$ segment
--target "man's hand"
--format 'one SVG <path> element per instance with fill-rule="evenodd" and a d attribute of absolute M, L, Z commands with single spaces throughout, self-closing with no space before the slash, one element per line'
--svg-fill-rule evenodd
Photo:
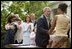
<path fill-rule="evenodd" d="M 48 33 L 49 34 L 51 35 L 55 33 L 55 30 L 51 31 L 53 30 L 49 30 Z"/>
<path fill-rule="evenodd" d="M 48 30 L 48 34 L 51 34 L 51 32 L 52 31 Z"/>

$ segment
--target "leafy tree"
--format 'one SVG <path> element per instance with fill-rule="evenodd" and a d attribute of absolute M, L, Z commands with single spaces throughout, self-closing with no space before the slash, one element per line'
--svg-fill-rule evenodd
<path fill-rule="evenodd" d="M 20 18 L 23 20 L 25 19 L 25 15 L 27 14 L 34 13 L 36 14 L 36 18 L 40 18 L 38 17 L 42 14 L 42 10 L 45 6 L 49 6 L 52 7 L 52 3 L 51 5 L 48 1 L 1 1 L 1 32 L 3 33 L 4 32 L 5 33 L 6 32 L 5 27 L 6 22 L 8 17 L 11 13 L 14 13 L 19 14 Z M 4 35 L 0 38 L 3 39 Z"/>

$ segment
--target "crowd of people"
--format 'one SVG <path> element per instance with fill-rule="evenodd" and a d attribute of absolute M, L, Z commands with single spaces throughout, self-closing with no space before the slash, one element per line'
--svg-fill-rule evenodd
<path fill-rule="evenodd" d="M 6 32 L 7 32 L 5 37 L 3 45 L 12 44 L 22 44 L 26 46 L 29 45 L 34 45 L 41 48 L 62 48 L 60 47 L 64 48 L 68 47 L 66 46 L 68 38 L 68 35 L 67 34 L 70 27 L 69 18 L 68 20 L 66 13 L 67 7 L 68 6 L 64 3 L 61 4 L 60 3 L 57 9 L 57 13 L 59 13 L 52 18 L 54 19 L 49 19 L 50 17 L 51 12 L 51 8 L 49 7 L 44 7 L 43 9 L 43 13 L 37 21 L 36 19 L 36 15 L 33 13 L 29 14 L 31 15 L 26 15 L 25 17 L 25 21 L 21 20 L 21 19 L 17 14 L 13 14 L 8 17 L 7 22 L 5 26 Z"/>

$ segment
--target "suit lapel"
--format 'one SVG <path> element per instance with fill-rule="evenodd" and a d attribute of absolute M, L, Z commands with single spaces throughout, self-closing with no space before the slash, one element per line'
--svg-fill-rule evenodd
<path fill-rule="evenodd" d="M 43 15 L 44 20 L 47 27 L 48 29 L 48 23 L 46 17 Z"/>

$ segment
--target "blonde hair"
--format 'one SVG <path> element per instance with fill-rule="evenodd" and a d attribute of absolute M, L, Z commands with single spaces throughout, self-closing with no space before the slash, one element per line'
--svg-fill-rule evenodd
<path fill-rule="evenodd" d="M 44 13 L 48 8 L 51 12 L 51 8 L 49 7 L 44 7 L 43 10 Z"/>
<path fill-rule="evenodd" d="M 30 16 L 34 16 L 35 18 L 35 14 L 33 13 L 31 13 Z"/>

